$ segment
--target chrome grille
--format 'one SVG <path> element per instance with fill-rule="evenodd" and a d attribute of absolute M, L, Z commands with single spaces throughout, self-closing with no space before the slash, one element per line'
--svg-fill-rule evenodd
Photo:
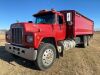
<path fill-rule="evenodd" d="M 11 29 L 12 31 L 12 43 L 18 44 L 22 44 L 22 38 L 23 34 L 22 36 L 23 32 L 22 28 L 13 28 Z"/>

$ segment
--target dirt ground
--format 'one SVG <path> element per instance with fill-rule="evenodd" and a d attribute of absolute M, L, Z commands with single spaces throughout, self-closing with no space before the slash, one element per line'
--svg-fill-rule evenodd
<path fill-rule="evenodd" d="M 96 32 L 98 33 L 95 33 L 94 37 L 91 42 L 89 47 L 85 48 L 74 48 L 69 50 L 65 52 L 64 53 L 64 57 L 60 57 L 60 59 L 56 59 L 56 60 L 52 67 L 49 69 L 45 71 L 41 71 L 37 70 L 34 63 L 30 61 L 20 58 L 14 58 L 10 53 L 6 52 L 4 46 L 5 42 L 4 37 L 5 39 L 4 35 L 0 35 L 0 75 L 100 75 L 100 32 Z"/>

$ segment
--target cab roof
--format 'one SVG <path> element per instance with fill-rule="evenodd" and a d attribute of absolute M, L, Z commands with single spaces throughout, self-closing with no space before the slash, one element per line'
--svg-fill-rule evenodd
<path fill-rule="evenodd" d="M 32 15 L 34 16 L 37 16 L 45 14 L 60 14 L 62 13 L 55 11 L 57 10 L 49 10 L 51 11 L 44 10 L 42 10 L 40 11 L 37 13 Z"/>

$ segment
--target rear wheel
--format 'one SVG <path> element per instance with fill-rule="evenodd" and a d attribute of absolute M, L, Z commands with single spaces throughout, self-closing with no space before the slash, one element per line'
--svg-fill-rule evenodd
<path fill-rule="evenodd" d="M 85 49 L 88 45 L 88 37 L 87 36 L 83 36 L 83 46 Z"/>
<path fill-rule="evenodd" d="M 90 42 L 90 36 L 87 36 L 87 46 L 89 46 Z"/>
<path fill-rule="evenodd" d="M 51 44 L 47 43 L 42 43 L 40 47 L 39 48 L 37 57 L 36 64 L 40 70 L 45 70 L 52 66 L 52 64 L 53 64 L 56 57 L 56 51 L 55 47 Z"/>

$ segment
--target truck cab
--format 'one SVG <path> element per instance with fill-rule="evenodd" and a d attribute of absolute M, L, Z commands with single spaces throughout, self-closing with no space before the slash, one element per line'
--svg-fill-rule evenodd
<path fill-rule="evenodd" d="M 57 12 L 54 10 L 49 11 L 43 10 L 38 13 L 33 16 L 36 18 L 35 24 L 39 29 L 40 32 L 38 33 L 42 36 L 40 36 L 41 39 L 40 40 L 41 42 L 44 38 L 44 41 L 47 37 L 47 39 L 50 38 L 51 38 L 57 41 L 57 40 L 61 40 L 65 39 L 66 33 L 65 35 L 66 31 L 65 33 L 66 29 L 66 27 L 64 23 L 65 23 L 64 20 L 65 22 L 64 17 L 61 13 Z"/>

